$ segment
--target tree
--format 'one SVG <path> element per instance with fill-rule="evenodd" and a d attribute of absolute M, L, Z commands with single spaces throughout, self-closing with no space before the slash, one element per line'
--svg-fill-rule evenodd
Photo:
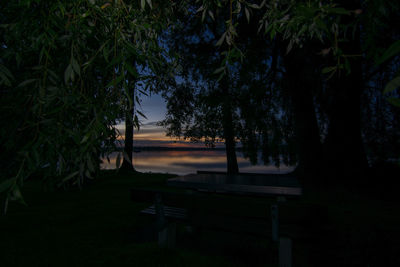
<path fill-rule="evenodd" d="M 144 76 L 136 77 L 126 58 L 133 58 L 138 62 L 145 62 L 149 65 L 158 60 L 157 55 L 150 54 L 155 50 L 145 51 L 152 46 L 160 46 L 152 34 L 156 34 L 169 25 L 168 21 L 160 18 L 172 18 L 169 14 L 174 7 L 171 3 L 143 1 L 139 7 L 136 1 L 123 1 L 103 2 L 91 0 L 80 0 L 71 2 L 25 1 L 1 3 L 0 73 L 1 99 L 1 120 L 4 127 L 1 132 L 2 150 L 10 155 L 9 160 L 2 160 L 1 169 L 0 192 L 7 192 L 7 199 L 22 199 L 20 188 L 26 179 L 35 176 L 42 179 L 50 188 L 62 186 L 69 183 L 81 186 L 85 179 L 94 177 L 99 168 L 99 157 L 115 150 L 115 143 L 117 136 L 114 126 L 122 116 L 127 98 L 130 103 L 134 101 L 129 92 L 123 93 L 120 89 L 129 89 L 124 85 L 131 76 L 144 83 L 149 79 Z M 153 83 L 149 83 L 144 89 L 150 89 Z"/>
<path fill-rule="evenodd" d="M 285 164 L 294 164 L 291 132 L 280 125 L 285 117 L 284 113 L 276 114 L 283 110 L 278 108 L 280 99 L 276 95 L 276 84 L 268 82 L 268 76 L 276 76 L 276 67 L 272 67 L 269 61 L 267 41 L 257 36 L 257 26 L 252 20 L 252 25 L 248 26 L 245 17 L 237 17 L 239 26 L 235 30 L 231 22 L 224 22 L 226 17 L 232 17 L 232 13 L 239 13 L 237 10 L 204 12 L 204 7 L 192 7 L 205 14 L 212 14 L 205 18 L 203 23 L 191 15 L 184 16 L 181 28 L 177 28 L 169 37 L 173 44 L 170 49 L 174 49 L 180 52 L 181 56 L 182 72 L 181 76 L 186 80 L 179 88 L 174 88 L 169 96 L 168 115 L 164 125 L 169 127 L 169 134 L 175 136 L 184 136 L 193 140 L 199 140 L 205 137 L 206 143 L 211 144 L 218 138 L 225 140 L 227 155 L 227 167 L 229 173 L 234 173 L 238 171 L 235 152 L 235 140 L 240 140 L 244 149 L 244 155 L 250 159 L 253 164 L 257 163 L 259 146 L 263 147 L 263 162 L 268 164 L 272 155 L 274 163 L 279 166 L 282 154 Z M 270 97 L 264 94 L 267 86 L 271 92 Z M 235 46 L 230 44 L 236 37 Z M 222 17 L 214 17 L 214 13 Z M 242 51 L 246 51 L 244 57 Z M 227 29 L 233 32 L 225 31 Z"/>
<path fill-rule="evenodd" d="M 169 127 L 168 135 L 189 138 L 193 141 L 205 140 L 207 145 L 213 146 L 215 141 L 219 139 L 225 141 L 227 160 L 227 173 L 238 173 L 238 167 L 235 146 L 237 133 L 235 128 L 237 123 L 235 112 L 234 92 L 232 92 L 232 83 L 228 78 L 219 79 L 214 70 L 220 64 L 221 58 L 219 48 L 215 47 L 216 37 L 224 23 L 222 20 L 214 21 L 210 20 L 206 23 L 201 23 L 192 13 L 187 14 L 181 14 L 180 24 L 168 36 L 171 50 L 175 50 L 180 54 L 182 69 L 179 80 L 183 80 L 179 85 L 171 87 L 172 92 L 168 97 L 168 114 L 162 125 Z M 190 9 L 196 8 L 193 5 Z"/>
<path fill-rule="evenodd" d="M 375 44 L 374 39 L 382 29 L 389 30 L 390 39 L 398 34 L 389 19 L 385 17 L 399 9 L 398 4 L 375 1 L 362 2 L 354 1 L 340 1 L 334 2 L 281 0 L 269 2 L 264 1 L 259 4 L 254 4 L 241 1 L 203 1 L 200 9 L 205 17 L 211 11 L 213 15 L 220 13 L 214 4 L 223 9 L 230 8 L 232 16 L 227 24 L 226 31 L 221 34 L 221 41 L 229 43 L 233 47 L 237 46 L 241 34 L 236 35 L 241 24 L 239 18 L 253 19 L 259 22 L 258 30 L 266 37 L 277 41 L 286 48 L 279 56 L 280 68 L 285 78 L 281 93 L 287 94 L 284 102 L 289 103 L 294 120 L 286 126 L 295 128 L 296 145 L 299 163 L 298 169 L 303 176 L 308 176 L 312 170 L 312 163 L 321 164 L 324 176 L 338 177 L 353 180 L 363 174 L 368 165 L 365 150 L 365 127 L 369 123 L 361 123 L 366 119 L 359 116 L 363 106 L 373 104 L 375 100 L 365 95 L 366 84 L 372 85 L 364 66 L 379 54 L 376 46 L 372 52 L 371 44 Z M 259 121 L 247 126 L 257 130 L 247 130 L 255 136 L 261 136 L 260 126 L 264 123 Z M 314 84 L 313 90 L 309 89 L 313 84 L 310 75 L 320 84 Z M 370 21 L 385 20 L 386 24 L 381 21 L 373 25 Z M 380 16 L 376 17 L 375 10 L 382 10 Z M 225 36 L 236 36 L 233 39 Z M 322 68 L 322 72 L 314 72 Z M 285 110 L 285 106 L 281 106 L 281 110 Z M 319 177 L 318 172 L 313 177 Z"/>

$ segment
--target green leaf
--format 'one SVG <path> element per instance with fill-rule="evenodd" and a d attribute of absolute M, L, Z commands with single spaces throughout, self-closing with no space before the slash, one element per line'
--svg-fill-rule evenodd
<path fill-rule="evenodd" d="M 387 98 L 387 101 L 393 105 L 397 107 L 400 107 L 400 98 L 390 97 L 392 98 Z"/>
<path fill-rule="evenodd" d="M 261 33 L 260 32 L 262 29 L 264 24 L 262 23 L 261 22 L 257 31 L 257 33 Z"/>
<path fill-rule="evenodd" d="M 10 71 L 4 66 L 0 64 L 0 84 L 5 84 L 7 86 L 11 86 L 11 80 L 14 79 Z"/>
<path fill-rule="evenodd" d="M 141 9 L 144 9 L 145 8 L 145 4 L 146 0 L 141 0 Z"/>
<path fill-rule="evenodd" d="M 197 13 L 204 10 L 204 6 L 201 6 L 200 8 L 196 10 L 196 14 Z"/>
<path fill-rule="evenodd" d="M 394 56 L 400 54 L 400 40 L 399 40 L 395 42 L 383 53 L 383 55 L 377 60 L 376 64 L 379 65 L 383 63 Z"/>
<path fill-rule="evenodd" d="M 0 72 L 2 72 L 9 77 L 13 77 L 11 73 L 4 65 L 0 64 Z"/>
<path fill-rule="evenodd" d="M 138 114 L 144 118 L 145 119 L 147 119 L 147 117 L 145 116 L 146 115 L 141 112 L 142 111 L 136 110 Z"/>
<path fill-rule="evenodd" d="M 79 75 L 80 75 L 80 67 L 78 63 L 74 57 L 71 58 L 71 63 L 73 71 Z"/>
<path fill-rule="evenodd" d="M 91 175 L 90 171 L 88 170 L 85 171 L 85 176 L 90 179 L 94 179 L 93 178 Z"/>
<path fill-rule="evenodd" d="M 87 133 L 82 139 L 80 143 L 81 144 L 85 143 L 88 139 L 90 135 L 90 133 Z"/>
<path fill-rule="evenodd" d="M 203 23 L 205 18 L 206 12 L 207 11 L 205 8 L 202 13 L 202 17 L 201 20 Z"/>
<path fill-rule="evenodd" d="M 335 71 L 336 71 L 337 67 L 336 66 L 332 66 L 330 67 L 326 67 L 322 69 L 322 73 L 325 74 Z"/>
<path fill-rule="evenodd" d="M 140 123 L 137 115 L 135 114 L 133 122 L 133 124 L 139 131 L 140 127 Z"/>
<path fill-rule="evenodd" d="M 343 8 L 331 8 L 327 9 L 327 11 L 334 14 L 345 15 L 350 15 L 350 11 Z"/>
<path fill-rule="evenodd" d="M 245 9 L 245 14 L 248 22 L 249 24 L 250 18 L 250 14 L 248 9 L 247 8 L 246 6 Z"/>
<path fill-rule="evenodd" d="M 220 76 L 218 77 L 217 82 L 218 82 L 225 76 L 225 72 L 221 72 Z"/>
<path fill-rule="evenodd" d="M 10 200 L 16 201 L 24 205 L 27 205 L 25 201 L 24 200 L 24 199 L 20 190 L 20 187 L 17 185 L 15 185 L 11 192 L 11 195 L 9 195 Z"/>
<path fill-rule="evenodd" d="M 99 51 L 102 50 L 103 54 L 103 56 L 106 62 L 109 62 L 109 58 L 108 60 L 109 55 L 109 51 L 107 45 L 106 47 L 107 42 L 103 44 L 99 49 Z M 88 63 L 90 64 L 93 59 Z"/>
<path fill-rule="evenodd" d="M 7 86 L 11 86 L 11 82 L 4 74 L 0 72 L 0 79 L 1 77 L 0 82 L 0 84 L 3 84 Z"/>
<path fill-rule="evenodd" d="M 216 46 L 218 46 L 222 45 L 223 41 L 224 42 L 227 32 L 224 32 L 218 41 L 217 40 Z"/>
<path fill-rule="evenodd" d="M 138 91 L 142 94 L 146 96 L 149 96 L 149 94 L 143 90 L 142 89 L 138 89 Z"/>
<path fill-rule="evenodd" d="M 87 162 L 88 169 L 90 172 L 94 172 L 95 170 L 94 166 L 90 157 L 88 157 Z"/>
<path fill-rule="evenodd" d="M 212 11 L 210 9 L 208 12 L 209 15 L 212 19 L 213 20 L 215 21 L 214 15 Z"/>
<path fill-rule="evenodd" d="M 138 57 L 139 56 L 138 53 L 138 48 L 133 45 L 128 41 L 125 41 L 124 43 L 130 54 L 130 56 Z"/>
<path fill-rule="evenodd" d="M 249 4 L 248 6 L 254 9 L 260 9 L 260 7 L 258 5 L 254 4 Z"/>
<path fill-rule="evenodd" d="M 64 80 L 67 85 L 69 81 L 70 80 L 72 79 L 73 71 L 71 64 L 69 64 L 66 69 L 64 73 Z"/>
<path fill-rule="evenodd" d="M 4 192 L 11 188 L 16 182 L 16 178 L 15 177 L 4 181 L 1 183 L 0 184 L 0 193 Z"/>
<path fill-rule="evenodd" d="M 329 30 L 326 24 L 323 20 L 318 18 L 318 19 L 315 20 L 316 25 L 326 33 L 330 32 L 329 31 Z"/>
<path fill-rule="evenodd" d="M 152 8 L 152 4 L 151 0 L 147 0 L 147 2 L 150 7 L 151 8 Z"/>
<path fill-rule="evenodd" d="M 221 67 L 217 69 L 213 72 L 213 74 L 217 74 L 225 70 L 225 66 Z"/>
<path fill-rule="evenodd" d="M 76 171 L 72 173 L 65 177 L 62 181 L 62 183 L 63 183 L 69 180 L 75 176 L 79 174 L 79 171 Z"/>
<path fill-rule="evenodd" d="M 127 62 L 126 61 L 124 65 L 125 67 L 131 75 L 135 78 L 137 78 L 139 75 L 135 69 Z"/>
<path fill-rule="evenodd" d="M 109 82 L 106 87 L 110 87 L 116 85 L 117 85 L 123 80 L 124 76 L 122 73 L 121 75 L 116 78 L 116 79 Z"/>
<path fill-rule="evenodd" d="M 390 81 L 388 83 L 385 87 L 384 91 L 382 92 L 385 94 L 393 91 L 399 87 L 400 87 L 400 76 L 396 77 Z"/>
<path fill-rule="evenodd" d="M 18 87 L 22 87 L 34 82 L 38 80 L 36 79 L 29 79 L 27 80 L 26 80 L 22 82 L 18 85 Z"/>

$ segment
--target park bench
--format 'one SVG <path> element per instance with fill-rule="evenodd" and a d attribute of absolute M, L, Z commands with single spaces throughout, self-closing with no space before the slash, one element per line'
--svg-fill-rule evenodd
<path fill-rule="evenodd" d="M 142 214 L 155 217 L 156 228 L 158 232 L 158 241 L 160 246 L 174 247 L 176 240 L 176 222 L 183 222 L 196 229 L 210 229 L 230 232 L 257 236 L 272 237 L 272 232 L 271 213 L 268 212 L 268 200 L 261 198 L 246 198 L 234 196 L 224 196 L 190 191 L 184 192 L 174 192 L 161 189 L 137 188 L 133 188 L 130 192 L 132 201 L 151 204 L 149 206 L 141 210 Z M 280 213 L 280 221 L 284 223 L 280 231 L 282 235 L 299 237 L 304 232 L 293 233 L 288 225 L 294 225 L 299 223 L 304 224 L 304 219 L 308 217 L 310 212 L 304 213 L 304 205 L 291 206 L 281 202 Z"/>
<path fill-rule="evenodd" d="M 256 214 L 249 212 L 247 208 L 248 202 L 241 201 L 234 204 L 230 203 L 231 199 L 222 196 L 195 192 L 173 192 L 159 189 L 139 188 L 133 188 L 130 192 L 131 200 L 136 202 L 149 203 L 151 204 L 139 212 L 145 215 L 149 215 L 155 217 L 155 222 L 158 233 L 158 242 L 160 246 L 167 247 L 174 247 L 176 242 L 176 226 L 177 222 L 182 222 L 186 223 L 197 230 L 208 229 L 259 236 L 270 236 L 268 214 Z M 265 202 L 255 202 L 262 207 L 266 206 Z M 241 214 L 235 213 L 235 210 L 242 210 Z M 253 201 L 252 206 L 255 206 Z M 257 210 L 262 210 L 258 207 Z"/>
<path fill-rule="evenodd" d="M 156 217 L 159 245 L 170 247 L 175 246 L 176 234 L 176 222 L 184 221 L 195 229 L 201 229 L 205 228 L 236 233 L 254 235 L 258 237 L 266 236 L 278 243 L 279 259 L 279 266 L 291 266 L 292 239 L 301 240 L 315 243 L 311 239 L 323 235 L 315 232 L 324 222 L 326 211 L 321 205 L 299 201 L 286 201 L 287 198 L 299 198 L 302 194 L 302 190 L 295 178 L 290 175 L 277 175 L 241 174 L 234 176 L 228 176 L 224 173 L 198 172 L 197 174 L 169 179 L 167 185 L 171 187 L 183 188 L 190 191 L 182 192 L 176 192 L 147 189 L 132 189 L 131 194 L 132 200 L 154 203 L 140 212 Z"/>
<path fill-rule="evenodd" d="M 292 250 L 292 240 L 310 239 L 309 229 L 317 229 L 317 224 L 324 220 L 324 216 L 317 216 L 322 214 L 320 207 L 311 206 L 307 203 L 296 203 L 280 202 L 279 207 L 279 219 L 273 220 L 274 216 L 278 217 L 271 208 L 270 214 L 267 208 L 267 198 L 248 198 L 241 196 L 235 196 L 207 193 L 201 193 L 193 191 L 179 192 L 174 192 L 158 189 L 144 189 L 136 188 L 131 190 L 131 200 L 138 202 L 151 203 L 151 205 L 142 210 L 140 213 L 156 217 L 156 228 L 158 232 L 158 242 L 161 247 L 173 248 L 176 243 L 177 222 L 183 222 L 197 230 L 208 229 L 271 238 L 278 242 L 279 260 L 279 266 L 291 266 Z M 270 204 L 274 202 L 269 199 Z M 279 223 L 279 234 L 277 232 Z M 315 221 L 316 217 L 320 219 Z"/>

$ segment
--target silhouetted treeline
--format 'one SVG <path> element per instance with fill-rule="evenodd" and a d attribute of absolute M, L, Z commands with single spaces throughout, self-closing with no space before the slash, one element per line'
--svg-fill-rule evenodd
<path fill-rule="evenodd" d="M 212 144 L 217 137 L 225 140 L 229 173 L 237 170 L 231 165 L 235 143 L 240 140 L 245 155 L 253 164 L 260 160 L 267 164 L 271 161 L 278 165 L 282 162 L 286 164 L 297 164 L 296 173 L 310 181 L 347 180 L 362 181 L 370 174 L 369 168 L 399 157 L 400 141 L 399 108 L 389 103 L 382 91 L 395 76 L 399 69 L 399 55 L 395 54 L 386 60 L 384 64 L 377 64 L 387 48 L 398 40 L 400 33 L 396 23 L 400 5 L 396 3 L 383 3 L 379 1 L 337 1 L 331 15 L 318 22 L 330 27 L 320 35 L 300 40 L 293 39 L 297 32 L 277 32 L 265 35 L 259 31 L 259 20 L 262 20 L 263 10 L 253 10 L 250 21 L 244 15 L 235 17 L 237 36 L 235 44 L 243 54 L 231 62 L 227 61 L 228 67 L 225 75 L 219 76 L 220 61 L 225 58 L 220 54 L 227 49 L 227 44 L 216 46 L 225 30 L 224 25 L 227 15 L 222 10 L 217 18 L 207 18 L 201 24 L 194 13 L 180 14 L 178 26 L 167 37 L 170 47 L 180 53 L 182 69 L 178 82 L 179 86 L 166 93 L 168 101 L 168 113 L 164 125 L 168 126 L 169 134 L 194 139 L 206 138 Z M 258 150 L 262 150 L 262 159 L 258 158 Z M 286 20 L 299 14 L 293 13 Z M 194 4 L 192 10 L 200 8 Z M 392 97 L 400 95 L 394 91 Z M 318 6 L 311 12 L 317 12 Z"/>

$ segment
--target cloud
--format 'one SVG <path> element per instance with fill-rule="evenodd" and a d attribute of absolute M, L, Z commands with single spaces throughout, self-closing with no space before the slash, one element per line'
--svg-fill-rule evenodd
<path fill-rule="evenodd" d="M 166 130 L 162 126 L 158 126 L 156 121 L 152 121 L 141 125 L 140 130 L 134 129 L 134 141 L 135 145 L 140 146 L 157 146 L 180 147 L 205 147 L 204 142 L 193 143 L 188 140 L 181 139 L 173 137 L 166 136 Z M 125 137 L 125 126 L 123 122 L 115 126 L 118 130 L 121 136 L 118 139 L 123 141 Z M 215 147 L 224 147 L 224 142 L 217 142 Z"/>
<path fill-rule="evenodd" d="M 173 163 L 173 165 L 181 167 L 183 167 L 195 169 L 199 169 L 216 168 L 226 168 L 226 163 L 224 162 L 205 163 L 195 162 L 175 162 L 177 163 Z"/>
<path fill-rule="evenodd" d="M 158 123 L 158 121 L 151 121 L 153 122 L 149 122 L 142 124 L 142 127 L 152 126 L 159 127 L 161 127 L 157 125 Z"/>
<path fill-rule="evenodd" d="M 142 125 L 141 126 L 139 130 L 135 129 L 134 132 L 134 139 L 139 140 L 155 140 L 172 141 L 173 139 L 169 137 L 166 136 L 166 132 L 164 128 L 156 125 L 158 123 L 153 121 L 153 122 L 146 123 Z M 122 137 L 122 139 L 124 139 L 125 133 L 125 127 L 124 123 L 121 123 L 115 126 L 117 130 L 118 130 Z"/>

